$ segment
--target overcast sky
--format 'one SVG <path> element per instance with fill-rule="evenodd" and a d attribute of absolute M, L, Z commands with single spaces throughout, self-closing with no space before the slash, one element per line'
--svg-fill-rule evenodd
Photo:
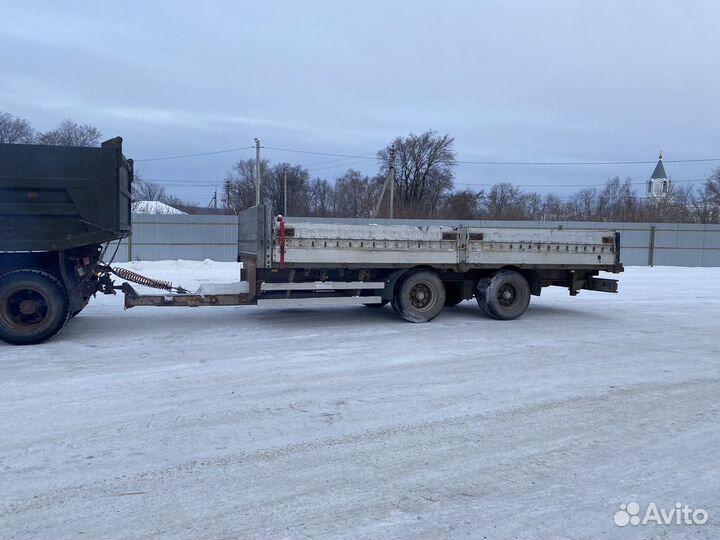
<path fill-rule="evenodd" d="M 346 2 L 339 1 L 277 2 L 73 2 L 0 0 L 0 110 L 29 119 L 37 129 L 49 129 L 65 118 L 96 125 L 106 137 L 123 136 L 126 156 L 138 159 L 251 146 L 256 136 L 267 146 L 356 155 L 372 154 L 398 135 L 430 129 L 454 135 L 459 160 L 542 161 L 654 160 L 662 148 L 667 160 L 720 157 L 720 1 L 497 2 L 460 1 Z M 503 180 L 566 194 L 576 190 L 575 184 L 597 184 L 614 175 L 641 181 L 649 177 L 654 165 L 574 166 L 554 167 L 461 165 L 457 170 L 456 186 L 475 188 Z M 174 194 L 205 204 L 235 160 L 255 155 L 250 150 L 197 158 L 137 163 L 137 168 L 146 179 L 163 180 Z M 335 177 L 351 166 L 373 175 L 375 162 L 279 152 L 265 149 L 262 156 L 272 160 L 306 164 L 314 176 Z M 717 163 L 665 165 L 670 176 L 679 181 L 704 178 Z"/>

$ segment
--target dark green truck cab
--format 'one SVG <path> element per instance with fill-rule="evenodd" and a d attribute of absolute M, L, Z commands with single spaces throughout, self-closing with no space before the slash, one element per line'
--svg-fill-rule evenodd
<path fill-rule="evenodd" d="M 105 243 L 131 236 L 131 194 L 134 164 L 122 155 L 122 139 L 118 137 L 102 143 L 101 147 L 76 147 L 0 144 L 0 340 L 16 344 L 30 344 L 45 340 L 59 331 L 69 319 L 80 311 L 100 288 L 96 269 Z"/>

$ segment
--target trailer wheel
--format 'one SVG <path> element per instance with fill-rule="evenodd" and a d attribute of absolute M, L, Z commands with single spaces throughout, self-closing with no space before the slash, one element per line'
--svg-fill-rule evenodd
<path fill-rule="evenodd" d="M 491 317 L 488 307 L 485 301 L 485 291 L 489 285 L 491 279 L 487 278 L 482 278 L 478 283 L 476 288 L 476 292 L 475 296 L 478 306 L 485 316 Z"/>
<path fill-rule="evenodd" d="M 445 291 L 446 295 L 445 306 L 448 307 L 453 307 L 459 304 L 464 300 L 464 296 L 463 283 L 453 282 L 445 282 Z"/>
<path fill-rule="evenodd" d="M 401 312 L 396 300 L 397 296 L 397 292 L 391 301 L 391 307 L 392 309 L 397 315 L 402 316 Z"/>
<path fill-rule="evenodd" d="M 55 335 L 63 328 L 69 317 L 69 302 L 66 289 L 59 280 L 46 272 L 35 270 L 19 270 L 7 274 L 0 278 L 0 339 L 10 344 L 23 345 L 40 343 Z"/>
<path fill-rule="evenodd" d="M 445 288 L 441 280 L 435 273 L 421 270 L 410 273 L 404 277 L 396 291 L 395 303 L 400 314 L 405 320 L 418 323 L 430 321 L 438 315 L 444 306 L 446 298 Z"/>
<path fill-rule="evenodd" d="M 530 300 L 531 291 L 527 280 L 518 272 L 510 270 L 504 270 L 496 273 L 489 279 L 483 279 L 479 281 L 476 293 L 476 298 L 479 306 L 484 313 L 498 320 L 510 320 L 518 318 L 527 310 Z"/>

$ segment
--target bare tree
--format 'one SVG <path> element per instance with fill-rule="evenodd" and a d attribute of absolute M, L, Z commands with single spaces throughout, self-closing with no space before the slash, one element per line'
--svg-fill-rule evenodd
<path fill-rule="evenodd" d="M 102 137 L 102 133 L 98 129 L 91 125 L 87 124 L 79 124 L 66 118 L 56 129 L 38 135 L 39 144 L 62 146 L 77 146 L 81 147 L 98 146 Z"/>
<path fill-rule="evenodd" d="M 707 195 L 711 202 L 720 207 L 720 167 L 716 168 L 706 180 L 704 184 L 704 189 Z"/>
<path fill-rule="evenodd" d="M 35 133 L 30 123 L 26 120 L 5 112 L 0 112 L 0 143 L 21 144 L 30 144 L 34 142 L 35 138 Z"/>
<path fill-rule="evenodd" d="M 477 219 L 480 211 L 480 205 L 483 199 L 484 195 L 483 191 L 476 192 L 469 189 L 458 191 L 446 195 L 442 203 L 441 216 L 447 219 Z"/>
<path fill-rule="evenodd" d="M 618 176 L 608 181 L 600 192 L 598 199 L 598 212 L 601 219 L 607 221 L 638 221 L 639 216 L 637 198 L 633 190 L 631 181 L 628 177 L 624 182 L 620 180 Z"/>
<path fill-rule="evenodd" d="M 521 219 L 525 218 L 523 195 L 522 191 L 510 183 L 504 182 L 493 185 L 489 192 L 485 200 L 485 210 L 489 219 Z"/>
<path fill-rule="evenodd" d="M 267 198 L 266 202 L 270 204 L 274 214 L 282 214 L 284 210 L 284 196 L 285 180 L 287 177 L 287 190 L 288 214 L 295 216 L 307 215 L 309 208 L 309 172 L 300 165 L 292 165 L 288 163 L 281 163 L 272 167 L 263 181 Z"/>
<path fill-rule="evenodd" d="M 581 220 L 594 221 L 598 220 L 598 205 L 599 195 L 596 188 L 583 188 L 571 196 L 569 204 L 570 218 L 576 220 Z"/>
<path fill-rule="evenodd" d="M 132 197 L 133 201 L 163 201 L 166 197 L 166 190 L 163 185 L 143 180 L 141 176 L 135 171 L 132 186 Z"/>
<path fill-rule="evenodd" d="M 568 205 L 564 203 L 560 196 L 553 193 L 549 193 L 545 195 L 543 204 L 544 206 L 544 213 L 541 219 L 551 221 L 568 220 Z"/>
<path fill-rule="evenodd" d="M 348 217 L 372 217 L 375 208 L 381 185 L 379 179 L 372 179 L 356 170 L 349 169 L 342 177 L 338 178 L 335 184 L 334 208 L 339 216 Z"/>
<path fill-rule="evenodd" d="M 396 212 L 397 216 L 418 217 L 430 217 L 436 214 L 441 201 L 453 188 L 454 168 L 456 164 L 454 145 L 454 139 L 447 134 L 442 136 L 433 131 L 428 131 L 418 135 L 412 133 L 405 137 L 398 137 L 386 148 L 378 152 L 378 157 L 381 163 L 380 176 L 385 176 L 389 167 L 390 149 L 393 145 L 396 151 L 395 172 L 395 192 Z"/>
<path fill-rule="evenodd" d="M 325 179 L 316 178 L 309 183 L 309 196 L 308 203 L 309 207 L 308 211 L 309 215 L 321 217 L 328 217 L 334 214 L 333 201 L 335 195 L 333 186 Z"/>
<path fill-rule="evenodd" d="M 239 160 L 227 174 L 223 186 L 223 206 L 235 213 L 255 205 L 256 199 L 255 159 Z M 267 179 L 270 165 L 268 160 L 260 160 L 260 172 L 262 180 L 261 197 L 261 201 L 267 201 L 268 187 Z"/>
<path fill-rule="evenodd" d="M 524 207 L 524 216 L 526 219 L 537 220 L 542 220 L 545 213 L 545 204 L 542 195 L 536 192 L 531 192 L 523 195 L 521 199 Z"/>
<path fill-rule="evenodd" d="M 720 222 L 720 167 L 715 169 L 705 181 L 703 187 L 695 197 L 693 201 L 692 212 L 691 212 L 699 223 L 716 223 Z"/>

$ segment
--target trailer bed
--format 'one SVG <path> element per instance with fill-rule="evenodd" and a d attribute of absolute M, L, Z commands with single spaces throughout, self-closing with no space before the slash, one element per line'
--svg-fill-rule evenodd
<path fill-rule="evenodd" d="M 452 268 L 514 266 L 526 268 L 559 267 L 567 266 L 613 270 L 616 264 L 617 249 L 615 232 L 611 230 L 565 229 L 558 228 L 536 229 L 520 228 L 514 229 L 459 226 L 357 225 L 302 222 L 293 220 L 286 222 L 277 220 L 273 226 L 271 263 L 290 267 L 325 266 L 402 267 L 420 265 L 428 265 Z"/>

